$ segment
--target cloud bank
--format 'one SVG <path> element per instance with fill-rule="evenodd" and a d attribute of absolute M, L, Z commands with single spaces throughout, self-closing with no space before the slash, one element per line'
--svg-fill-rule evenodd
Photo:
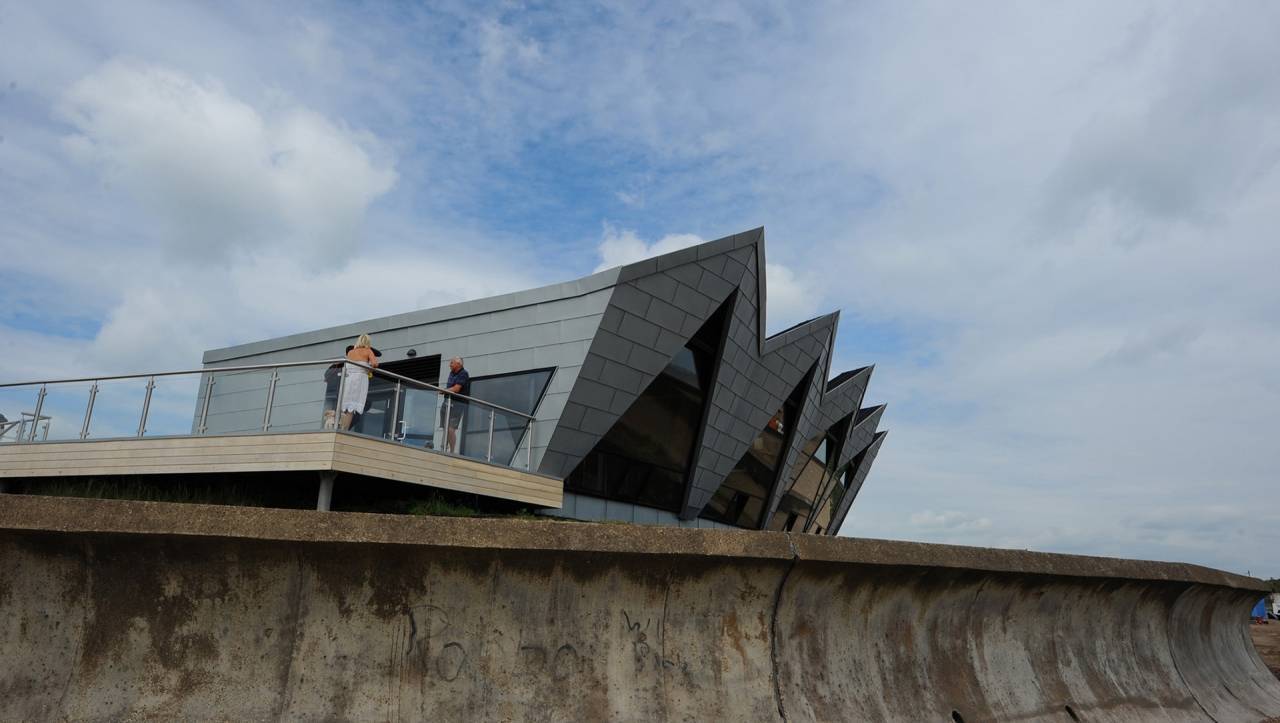
<path fill-rule="evenodd" d="M 846 526 L 850 534 L 1188 561 L 1280 577 L 1257 552 L 1280 545 L 1280 506 L 1270 502 L 1280 310 L 1276 198 L 1280 196 L 1280 86 L 1270 79 L 1280 60 L 1280 9 L 1268 2 L 1241 2 L 1230 11 L 1154 2 L 1008 6 L 946 4 L 713 2 L 579 6 L 547 11 L 479 3 L 355 8 L 333 3 L 286 10 L 253 4 L 83 7 L 10 6 L 0 31 L 0 333 L 34 352 L 5 362 L 7 379 L 64 369 L 135 367 L 139 349 L 157 350 L 150 364 L 189 366 L 202 349 L 575 277 L 599 268 L 762 225 L 769 240 L 770 330 L 837 307 L 842 310 L 837 366 L 877 365 L 868 403 L 888 402 L 889 438 Z"/>

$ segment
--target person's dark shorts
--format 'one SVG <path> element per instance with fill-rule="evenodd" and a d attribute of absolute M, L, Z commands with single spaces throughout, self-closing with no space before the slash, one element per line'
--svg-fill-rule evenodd
<path fill-rule="evenodd" d="M 466 409 L 466 402 L 461 402 L 455 399 L 448 405 L 449 425 L 445 424 L 446 405 L 443 401 L 439 415 L 440 423 L 442 427 L 447 426 L 447 428 L 458 428 Z"/>

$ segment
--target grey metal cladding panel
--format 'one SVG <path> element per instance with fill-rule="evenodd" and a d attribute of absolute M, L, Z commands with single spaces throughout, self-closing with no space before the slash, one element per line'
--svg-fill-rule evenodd
<path fill-rule="evenodd" d="M 492 314 L 522 307 L 536 307 L 547 303 L 563 305 L 569 315 L 579 315 L 603 308 L 609 296 L 609 289 L 617 282 L 619 269 L 609 269 L 581 279 L 502 295 L 360 321 L 276 338 L 205 351 L 203 357 L 204 364 L 248 359 L 297 348 L 333 343 L 365 333 L 383 335 L 411 328 L 422 328 L 469 317 Z M 391 345 L 378 345 L 384 352 Z M 538 318 L 534 321 L 554 320 Z"/>
<path fill-rule="evenodd" d="M 613 295 L 610 301 L 610 305 L 643 318 L 647 315 L 652 296 L 640 290 L 629 284 L 622 284 L 614 289 Z"/>
<path fill-rule="evenodd" d="M 734 258 L 730 255 L 725 258 L 724 268 L 721 275 L 726 281 L 740 286 L 744 278 L 746 271 L 746 265 L 741 261 Z"/>
<path fill-rule="evenodd" d="M 618 362 L 625 363 L 629 360 L 634 345 L 628 339 L 611 332 L 601 330 L 591 344 L 590 349 L 590 354 L 595 355 Z"/>
<path fill-rule="evenodd" d="M 579 429 L 589 434 L 603 436 L 615 422 L 618 416 L 608 411 L 603 411 L 591 408 L 587 408 L 579 425 Z"/>
<path fill-rule="evenodd" d="M 664 273 L 674 280 L 683 285 L 695 288 L 698 286 L 703 271 L 700 265 L 690 264 L 667 269 Z"/>
<path fill-rule="evenodd" d="M 576 505 L 576 511 L 578 519 L 591 520 L 601 520 L 605 519 L 605 500 L 584 495 L 579 495 Z"/>
<path fill-rule="evenodd" d="M 735 246 L 740 248 L 745 246 L 762 244 L 764 240 L 764 227 L 760 226 L 734 235 L 733 238 Z"/>
<path fill-rule="evenodd" d="M 589 353 L 583 362 L 580 373 L 588 378 L 599 378 L 605 366 L 609 361 L 604 357 L 594 354 Z"/>
<path fill-rule="evenodd" d="M 562 370 L 571 367 L 576 371 L 586 358 L 591 342 L 581 340 L 552 345 L 540 346 L 533 349 L 533 364 L 534 368 L 555 367 Z"/>
<path fill-rule="evenodd" d="M 723 300 L 738 287 L 734 284 L 713 273 L 704 273 L 701 278 L 696 290 L 713 299 L 719 300 Z"/>
<path fill-rule="evenodd" d="M 696 247 L 698 254 L 700 260 L 710 257 L 720 255 L 733 249 L 736 244 L 736 235 L 731 235 L 707 243 L 701 244 Z"/>
<path fill-rule="evenodd" d="M 542 474 L 562 478 L 568 474 L 573 469 L 570 466 L 570 459 L 563 453 L 549 449 L 546 449 L 541 457 L 537 470 Z M 572 462 L 576 465 L 576 459 Z"/>
<path fill-rule="evenodd" d="M 612 332 L 617 332 L 622 320 L 624 314 L 623 310 L 615 306 L 608 306 L 602 316 L 599 328 L 605 330 Z"/>
<path fill-rule="evenodd" d="M 657 344 L 657 348 L 672 348 L 679 349 L 689 337 L 683 333 L 670 331 L 662 329 L 659 334 L 659 338 Z"/>
<path fill-rule="evenodd" d="M 687 338 L 689 338 L 696 334 L 703 324 L 698 318 L 692 315 L 686 317 L 684 325 L 681 330 L 681 335 Z"/>
<path fill-rule="evenodd" d="M 623 266 L 620 271 L 618 279 L 619 284 L 635 280 L 641 277 L 656 273 L 658 269 L 656 258 L 648 258 Z"/>
<path fill-rule="evenodd" d="M 725 264 L 725 256 L 721 254 L 707 257 L 699 260 L 698 267 L 706 273 L 710 273 L 722 278 Z"/>
<path fill-rule="evenodd" d="M 574 463 L 588 452 L 594 445 L 600 436 L 561 426 L 557 426 L 552 442 L 558 442 L 558 449 L 549 451 L 560 451 L 567 457 L 576 457 Z"/>
<path fill-rule="evenodd" d="M 611 500 L 605 500 L 605 519 L 611 521 L 634 522 L 634 506 L 628 503 Z"/>
<path fill-rule="evenodd" d="M 659 524 L 659 510 L 643 506 L 635 505 L 633 513 L 633 521 L 638 524 L 653 525 Z"/>
<path fill-rule="evenodd" d="M 648 317 L 649 321 L 671 331 L 676 332 L 681 332 L 687 316 L 685 312 L 673 305 L 660 299 L 655 298 L 651 304 Z M 705 317 L 709 315 L 709 309 L 701 315 Z"/>
<path fill-rule="evenodd" d="M 575 402 L 585 406 L 605 411 L 609 410 L 614 396 L 614 388 L 584 376 L 580 374 L 570 396 L 570 404 Z"/>
<path fill-rule="evenodd" d="M 638 395 L 631 394 L 622 390 L 616 390 L 610 410 L 616 417 L 621 416 L 634 402 Z"/>
<path fill-rule="evenodd" d="M 602 371 L 597 378 L 612 387 L 637 395 L 647 386 L 648 378 L 640 372 L 628 366 L 611 361 L 606 361 Z"/>
<path fill-rule="evenodd" d="M 716 304 L 712 299 L 696 290 L 696 286 L 681 284 L 677 289 L 672 301 L 673 306 L 689 314 L 700 317 L 708 317 Z"/>
<path fill-rule="evenodd" d="M 674 299 L 679 283 L 672 277 L 662 273 L 656 273 L 636 280 L 634 283 L 636 287 L 655 298 L 669 302 Z"/>
<path fill-rule="evenodd" d="M 559 320 L 559 336 L 561 340 L 567 341 L 574 340 L 591 340 L 601 325 L 602 315 L 597 314 L 569 319 Z"/>
<path fill-rule="evenodd" d="M 695 246 L 678 250 L 655 258 L 656 266 L 659 271 L 685 266 L 685 267 L 696 262 L 698 255 L 698 248 Z"/>
<path fill-rule="evenodd" d="M 629 356 L 626 362 L 629 366 L 645 373 L 650 376 L 650 380 L 663 370 L 674 354 L 676 350 L 672 350 L 671 354 L 666 354 L 638 345 L 633 345 Z"/>
<path fill-rule="evenodd" d="M 639 316 L 629 313 L 624 315 L 618 331 L 618 335 L 640 346 L 651 348 L 656 345 L 660 329 L 657 325 Z"/>
<path fill-rule="evenodd" d="M 559 424 L 568 427 L 582 429 L 582 422 L 588 408 L 580 404 L 572 402 L 567 402 L 559 418 Z"/>

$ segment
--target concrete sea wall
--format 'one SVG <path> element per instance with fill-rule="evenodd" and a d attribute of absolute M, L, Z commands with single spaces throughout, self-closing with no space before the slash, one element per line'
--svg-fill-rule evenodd
<path fill-rule="evenodd" d="M 1256 721 L 1280 714 L 1280 683 L 1268 672 L 1247 638 L 1246 615 L 1258 595 L 1259 581 L 1194 566 L 883 541 L 541 521 L 446 519 L 4 496 L 0 510 L 0 720 L 436 720 L 1137 721 Z"/>

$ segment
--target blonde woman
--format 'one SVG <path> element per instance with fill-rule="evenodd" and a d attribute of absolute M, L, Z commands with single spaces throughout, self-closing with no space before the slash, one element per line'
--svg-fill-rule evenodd
<path fill-rule="evenodd" d="M 341 414 L 341 429 L 346 430 L 350 429 L 355 415 L 363 413 L 367 397 L 369 381 L 372 374 L 362 367 L 347 363 L 345 367 L 345 376 L 342 396 L 340 404 Z M 349 348 L 345 356 L 348 361 L 364 363 L 374 368 L 378 367 L 377 354 L 373 348 L 368 334 L 360 334 L 353 347 Z"/>

